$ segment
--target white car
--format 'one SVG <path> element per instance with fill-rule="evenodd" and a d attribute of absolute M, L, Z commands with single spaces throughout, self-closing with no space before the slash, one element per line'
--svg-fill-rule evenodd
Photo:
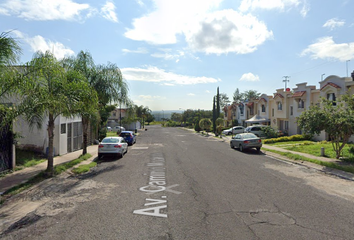
<path fill-rule="evenodd" d="M 114 131 L 119 131 L 120 132 L 125 131 L 125 128 L 120 126 L 115 126 L 114 129 Z"/>
<path fill-rule="evenodd" d="M 122 158 L 124 154 L 128 152 L 128 144 L 124 139 L 123 137 L 105 137 L 98 146 L 98 157 L 99 159 L 106 155 L 112 155 Z"/>
<path fill-rule="evenodd" d="M 229 135 L 234 135 L 239 133 L 243 133 L 244 131 L 244 127 L 240 126 L 235 126 L 231 128 L 223 131 L 222 134 Z"/>

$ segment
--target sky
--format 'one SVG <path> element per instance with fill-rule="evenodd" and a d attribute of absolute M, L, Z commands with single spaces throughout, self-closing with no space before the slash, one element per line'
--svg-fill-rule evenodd
<path fill-rule="evenodd" d="M 137 105 L 144 105 L 155 111 L 197 109 L 211 110 L 214 96 L 218 88 L 231 99 L 237 87 L 241 93 L 250 90 L 269 95 L 284 87 L 295 88 L 296 84 L 305 82 L 318 88 L 320 81 L 331 75 L 346 77 L 354 70 L 354 0 L 346 0 L 181 0 L 111 0 L 107 1 L 93 0 L 0 0 L 0 32 L 11 31 L 10 35 L 18 40 L 22 49 L 21 64 L 31 60 L 35 52 L 51 50 L 58 59 L 68 56 L 76 56 L 81 50 L 90 52 L 96 64 L 114 63 L 119 67 L 129 88 L 129 97 Z"/>

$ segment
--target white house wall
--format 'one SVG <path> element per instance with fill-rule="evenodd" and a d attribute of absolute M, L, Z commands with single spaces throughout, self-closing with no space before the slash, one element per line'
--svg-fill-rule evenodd
<path fill-rule="evenodd" d="M 18 139 L 19 145 L 23 147 L 35 149 L 45 154 L 48 146 L 48 140 L 47 126 L 48 118 L 45 118 L 41 129 L 39 129 L 35 126 L 32 128 L 30 128 L 28 123 L 21 118 L 18 118 L 14 125 L 14 131 L 22 137 Z M 64 124 L 77 122 L 81 122 L 81 118 L 77 117 L 73 118 L 66 118 L 61 116 L 56 118 L 55 122 L 54 135 L 54 155 L 62 155 L 68 153 L 67 148 L 67 126 L 66 129 L 66 133 L 61 135 L 61 124 Z"/>

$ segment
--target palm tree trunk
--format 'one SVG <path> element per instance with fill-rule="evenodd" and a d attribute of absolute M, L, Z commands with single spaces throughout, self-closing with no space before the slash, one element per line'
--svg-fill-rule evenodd
<path fill-rule="evenodd" d="M 49 140 L 48 145 L 48 157 L 47 155 L 48 162 L 46 171 L 46 175 L 50 177 L 53 177 L 54 175 L 54 155 L 53 151 L 54 147 L 54 119 L 53 114 L 50 113 L 49 115 L 48 126 L 47 128 Z"/>
<path fill-rule="evenodd" d="M 83 150 L 82 155 L 85 155 L 87 153 L 88 137 L 88 132 L 89 122 L 90 122 L 88 118 L 86 117 L 82 117 L 83 136 Z"/>

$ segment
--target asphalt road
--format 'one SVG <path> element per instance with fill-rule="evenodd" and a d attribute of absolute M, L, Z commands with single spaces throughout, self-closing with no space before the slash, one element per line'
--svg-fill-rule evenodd
<path fill-rule="evenodd" d="M 31 203 L 39 201 L 32 213 L 28 214 L 22 225 L 2 236 L 6 239 L 159 239 L 305 239 L 354 239 L 354 196 L 350 189 L 354 189 L 353 182 L 324 175 L 313 170 L 274 159 L 253 150 L 242 153 L 229 147 L 228 143 L 220 141 L 212 137 L 201 136 L 184 129 L 147 126 L 148 130 L 140 133 L 137 142 L 121 160 L 107 159 L 99 164 L 92 172 L 79 178 L 67 177 L 50 185 L 31 195 L 30 199 Z"/>

